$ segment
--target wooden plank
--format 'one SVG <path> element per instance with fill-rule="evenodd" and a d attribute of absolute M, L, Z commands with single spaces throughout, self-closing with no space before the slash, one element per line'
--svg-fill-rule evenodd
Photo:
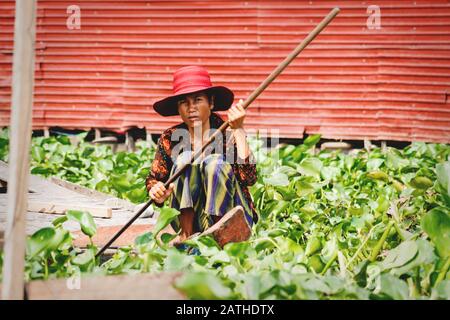
<path fill-rule="evenodd" d="M 8 183 L 8 198 L 7 221 L 5 236 L 2 295 L 3 300 L 24 299 L 24 266 L 25 244 L 25 216 L 27 203 L 29 166 L 29 151 L 31 135 L 34 75 L 34 64 L 35 20 L 36 0 L 16 0 L 14 39 L 14 46 L 11 109 L 10 132 L 10 153 L 9 157 L 10 167 Z"/>
<path fill-rule="evenodd" d="M 108 195 L 98 191 L 84 187 L 68 181 L 55 177 L 51 177 L 50 181 L 62 187 L 86 196 L 93 198 L 97 200 L 107 201 L 109 202 L 105 202 L 105 206 L 111 207 L 113 209 L 125 209 L 134 211 L 135 205 L 126 200 L 120 199 L 111 195 Z"/>
<path fill-rule="evenodd" d="M 136 206 L 128 201 L 104 194 L 97 191 L 93 190 L 53 177 L 49 180 L 43 178 L 35 175 L 29 175 L 29 186 L 28 190 L 31 192 L 30 196 L 33 200 L 45 202 L 50 201 L 60 202 L 73 201 L 80 203 L 88 203 L 88 206 L 95 202 L 95 206 L 105 206 L 114 209 L 123 208 L 123 210 L 127 210 L 133 212 L 136 210 Z M 1 160 L 0 162 L 0 179 L 8 180 L 8 175 L 9 165 Z"/>
<path fill-rule="evenodd" d="M 29 300 L 132 300 L 179 300 L 186 299 L 186 296 L 177 290 L 172 286 L 175 280 L 180 277 L 183 273 L 160 273 L 156 274 L 119 275 L 115 276 L 87 276 L 79 278 L 59 279 L 43 281 L 33 281 L 27 284 L 27 295 Z"/>
<path fill-rule="evenodd" d="M 47 202 L 35 201 L 33 200 L 28 202 L 28 211 L 52 214 L 65 214 L 67 210 L 75 210 L 86 211 L 90 212 L 92 216 L 96 217 L 107 218 L 111 218 L 112 214 L 112 210 L 110 207 L 102 206 L 88 206 L 72 205 L 67 203 Z"/>

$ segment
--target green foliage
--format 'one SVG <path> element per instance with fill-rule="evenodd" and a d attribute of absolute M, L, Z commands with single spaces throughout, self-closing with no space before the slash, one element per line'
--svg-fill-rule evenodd
<path fill-rule="evenodd" d="M 181 271 L 185 274 L 174 285 L 191 299 L 449 299 L 449 227 L 450 193 L 449 188 L 450 166 L 449 162 L 450 146 L 442 144 L 413 143 L 402 150 L 393 149 L 354 150 L 347 154 L 340 151 L 313 150 L 321 137 L 316 135 L 307 138 L 303 144 L 296 146 L 288 145 L 269 151 L 263 150 L 261 141 L 254 139 L 249 142 L 257 159 L 258 181 L 250 188 L 260 219 L 248 241 L 228 244 L 222 250 L 211 237 L 194 238 L 186 243 L 201 253 L 194 256 L 166 245 L 174 236 L 160 233 L 180 212 L 167 208 L 162 209 L 153 233 L 147 233 L 138 237 L 133 246 L 119 248 L 112 258 L 100 265 L 93 257 L 97 249 L 93 245 L 83 252 L 72 246 L 70 234 L 62 228 L 65 219 L 56 219 L 52 228 L 45 228 L 30 237 L 27 252 L 27 279 L 69 276 L 76 272 L 97 272 L 101 274 L 131 274 L 139 272 Z M 98 155 L 102 148 L 82 143 L 72 150 L 67 141 L 53 138 L 56 146 L 52 147 L 40 140 L 33 143 L 45 150 L 45 160 L 38 148 L 34 150 L 33 170 L 56 174 L 48 155 L 54 156 L 57 149 L 64 150 L 55 159 L 61 162 L 54 167 L 65 171 L 64 177 L 78 177 L 77 183 L 89 182 L 90 187 L 107 192 L 113 192 L 127 198 L 143 199 L 140 189 L 144 180 L 153 155 L 147 148 L 134 155 L 123 153 Z M 67 215 L 86 227 L 83 232 L 91 236 L 95 230 L 90 222 L 81 218 L 81 213 Z"/>
<path fill-rule="evenodd" d="M 51 227 L 46 227 L 39 230 L 27 238 L 26 245 L 26 253 L 25 276 L 25 280 L 42 279 L 47 279 L 57 277 L 68 277 L 81 272 L 92 272 L 95 268 L 97 264 L 94 256 L 98 249 L 94 246 L 90 245 L 84 252 L 78 248 L 74 247 L 70 232 L 63 228 L 63 223 L 69 219 L 79 222 L 82 231 L 92 237 L 95 233 L 95 225 L 89 212 L 77 212 L 73 211 L 65 216 L 55 219 Z"/>
<path fill-rule="evenodd" d="M 153 143 L 148 144 L 144 141 L 138 141 L 136 145 L 137 149 L 135 153 L 120 152 L 113 153 L 111 147 L 104 145 L 93 145 L 84 141 L 86 133 L 82 133 L 77 136 L 78 144 L 72 144 L 67 136 L 36 137 L 32 139 L 30 153 L 31 173 L 45 177 L 55 176 L 68 181 L 136 203 L 141 203 L 148 200 L 148 195 L 145 186 L 145 179 L 155 152 L 155 147 Z M 7 161 L 8 151 L 8 129 L 3 129 L 0 133 L 0 160 Z"/>

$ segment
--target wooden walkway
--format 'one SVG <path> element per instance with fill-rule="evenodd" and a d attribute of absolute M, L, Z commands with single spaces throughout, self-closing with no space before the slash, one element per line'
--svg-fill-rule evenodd
<path fill-rule="evenodd" d="M 51 206 L 58 211 L 58 206 L 63 206 L 70 209 L 91 208 L 93 212 L 95 222 L 100 230 L 108 227 L 117 228 L 127 222 L 137 210 L 136 206 L 128 201 L 121 199 L 70 183 L 56 178 L 46 179 L 30 174 L 29 180 L 28 209 L 26 220 L 26 233 L 31 234 L 42 227 L 49 226 L 53 220 L 62 215 L 55 213 L 52 214 L 39 212 L 41 208 L 49 209 Z M 0 193 L 0 235 L 5 229 L 7 210 L 7 193 Z M 139 232 L 145 230 L 144 225 L 148 225 L 150 230 L 155 222 L 155 218 L 140 218 L 133 224 L 139 226 Z M 7 182 L 9 173 L 7 163 L 0 161 L 0 180 Z M 67 221 L 63 226 L 70 231 L 76 231 L 80 229 L 78 223 Z M 94 212 L 101 214 L 110 212 L 110 218 L 95 217 Z"/>
<path fill-rule="evenodd" d="M 173 287 L 174 281 L 182 275 L 182 273 L 162 272 L 161 273 L 128 275 L 102 276 L 84 275 L 80 278 L 41 280 L 32 281 L 25 284 L 26 299 L 32 300 L 81 299 L 124 300 L 131 299 L 168 299 L 173 300 L 186 299 L 186 296 Z M 28 208 L 26 215 L 26 233 L 31 234 L 43 227 L 50 226 L 52 221 L 63 214 L 32 211 L 37 206 L 30 206 L 31 203 L 39 203 L 47 209 L 49 203 L 75 208 L 88 207 L 111 213 L 109 218 L 94 217 L 97 227 L 97 233 L 93 239 L 94 243 L 101 246 L 131 218 L 138 209 L 135 205 L 127 201 L 73 184 L 56 178 L 44 179 L 38 176 L 30 175 L 29 179 Z M 119 246 L 132 244 L 137 236 L 153 229 L 156 219 L 152 218 L 140 218 L 130 228 L 117 239 L 113 246 Z M 0 193 L 0 249 L 3 245 L 3 234 L 6 225 L 7 207 L 7 193 Z M 73 241 L 75 245 L 82 247 L 89 242 L 88 238 L 82 234 L 78 223 L 68 221 L 64 223 L 64 228 L 72 232 L 78 238 Z M 0 181 L 8 182 L 8 164 L 0 161 Z M 169 226 L 166 231 L 173 232 Z"/>

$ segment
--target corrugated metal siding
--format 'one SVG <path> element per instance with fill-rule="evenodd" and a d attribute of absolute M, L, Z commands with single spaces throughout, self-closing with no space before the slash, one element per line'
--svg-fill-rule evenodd
<path fill-rule="evenodd" d="M 33 120 L 35 128 L 58 126 L 70 128 L 107 128 L 120 131 L 132 126 L 146 127 L 150 131 L 156 133 L 180 121 L 178 117 L 163 118 L 153 112 L 151 104 L 159 98 L 171 93 L 172 72 L 183 65 L 199 64 L 207 67 L 215 83 L 229 86 L 239 98 L 245 98 L 335 5 L 343 10 L 332 23 L 253 104 L 248 111 L 248 126 L 254 128 L 278 128 L 284 137 L 302 137 L 304 133 L 320 133 L 327 138 L 349 139 L 416 140 L 450 142 L 450 1 L 398 1 L 376 0 L 381 9 L 381 30 L 370 30 L 366 27 L 368 2 L 364 1 L 140 1 L 38 1 L 36 84 Z M 8 125 L 10 94 L 14 1 L 0 1 L 0 125 Z M 74 4 L 81 6 L 81 30 L 66 29 L 67 6 Z"/>

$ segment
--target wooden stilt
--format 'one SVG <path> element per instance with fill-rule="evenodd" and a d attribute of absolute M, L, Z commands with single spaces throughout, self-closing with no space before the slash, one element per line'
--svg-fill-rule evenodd
<path fill-rule="evenodd" d="M 3 300 L 24 299 L 24 261 L 26 236 L 25 235 L 25 215 L 27 208 L 27 202 L 29 167 L 29 151 L 31 136 L 32 106 L 33 102 L 34 66 L 35 20 L 36 0 L 16 0 L 15 11 L 14 46 L 13 67 L 12 96 L 10 134 L 10 167 L 8 183 L 8 198 L 7 223 L 4 241 L 4 257 L 2 291 Z"/>
<path fill-rule="evenodd" d="M 134 152 L 135 150 L 135 141 L 132 135 L 131 135 L 128 130 L 126 133 L 126 140 L 125 142 L 127 149 L 128 152 Z"/>
<path fill-rule="evenodd" d="M 49 129 L 50 128 L 46 127 L 44 129 L 44 137 L 46 138 L 50 137 Z"/>
<path fill-rule="evenodd" d="M 369 153 L 371 149 L 371 147 L 372 145 L 370 140 L 366 139 L 364 139 L 364 149 L 366 149 Z"/>
<path fill-rule="evenodd" d="M 96 128 L 94 129 L 95 131 L 95 140 L 99 140 L 101 137 L 101 133 L 100 129 Z"/>
<path fill-rule="evenodd" d="M 382 141 L 381 144 L 381 151 L 383 154 L 387 152 L 387 143 L 386 141 Z"/>

